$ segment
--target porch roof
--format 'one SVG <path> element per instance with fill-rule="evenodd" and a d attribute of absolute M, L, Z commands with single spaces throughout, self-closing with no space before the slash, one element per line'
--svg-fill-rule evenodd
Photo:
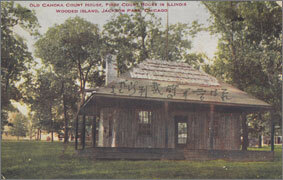
<path fill-rule="evenodd" d="M 204 72 L 194 69 L 186 63 L 178 62 L 172 62 L 153 60 L 146 60 L 123 74 L 114 81 L 106 86 L 96 89 L 84 106 L 86 106 L 89 101 L 96 96 L 102 96 L 115 97 L 139 99 L 170 101 L 180 101 L 194 103 L 221 104 L 222 105 L 232 105 L 246 107 L 271 108 L 271 105 L 248 94 L 228 84 L 222 82 Z"/>

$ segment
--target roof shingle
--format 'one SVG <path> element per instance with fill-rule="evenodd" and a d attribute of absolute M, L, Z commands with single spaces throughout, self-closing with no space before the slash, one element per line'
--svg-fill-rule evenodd
<path fill-rule="evenodd" d="M 141 63 L 136 67 L 130 70 L 129 74 L 129 78 L 138 79 L 156 80 L 161 81 L 174 82 L 180 84 L 192 84 L 206 86 L 217 86 L 221 85 L 219 84 L 217 79 L 203 72 L 196 70 L 186 63 L 178 62 L 171 62 L 156 60 L 145 60 L 145 61 Z"/>
<path fill-rule="evenodd" d="M 184 101 L 189 102 L 214 103 L 226 105 L 248 106 L 265 107 L 263 108 L 270 107 L 270 105 L 261 100 L 251 96 L 244 92 L 230 85 L 217 80 L 217 79 L 203 72 L 194 69 L 186 63 L 178 62 L 171 62 L 156 60 L 145 60 L 145 61 L 123 74 L 115 81 L 104 87 L 100 87 L 93 95 L 111 96 L 109 97 L 116 96 L 128 98 L 137 98 L 156 99 L 161 100 L 161 99 L 173 101 Z"/>

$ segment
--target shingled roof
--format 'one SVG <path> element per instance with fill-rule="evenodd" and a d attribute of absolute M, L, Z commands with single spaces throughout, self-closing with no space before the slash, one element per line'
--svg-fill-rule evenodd
<path fill-rule="evenodd" d="M 123 74 L 111 83 L 103 87 L 98 88 L 93 94 L 92 97 L 97 96 L 122 97 L 126 98 L 160 100 L 181 101 L 195 103 L 199 102 L 204 103 L 213 103 L 225 105 L 234 105 L 246 107 L 250 106 L 255 107 L 260 107 L 269 108 L 270 105 L 228 84 L 224 83 L 209 75 L 193 68 L 188 64 L 180 62 L 172 62 L 156 60 L 146 60 L 131 69 L 127 72 Z"/>
<path fill-rule="evenodd" d="M 196 70 L 186 63 L 180 62 L 172 62 L 156 60 L 146 60 L 138 65 L 138 66 L 129 71 L 127 75 L 131 78 L 136 79 L 141 79 L 161 81 L 174 82 L 180 84 L 198 85 L 209 86 L 220 86 L 217 79 L 203 72 Z"/>

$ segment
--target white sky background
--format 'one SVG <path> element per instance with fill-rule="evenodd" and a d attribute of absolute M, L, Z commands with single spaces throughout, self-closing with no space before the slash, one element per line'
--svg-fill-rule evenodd
<path fill-rule="evenodd" d="M 100 30 L 102 30 L 103 26 L 107 21 L 111 19 L 112 13 L 101 13 L 102 9 L 109 9 L 111 8 L 106 6 L 106 3 L 110 3 L 105 1 L 27 1 L 21 2 L 17 2 L 23 6 L 35 11 L 38 20 L 41 27 L 39 31 L 42 35 L 47 32 L 48 28 L 58 24 L 64 23 L 65 20 L 71 17 L 79 16 L 86 20 L 99 25 Z M 208 20 L 210 16 L 209 13 L 202 4 L 198 1 L 167 1 L 170 3 L 186 3 L 186 6 L 169 6 L 169 24 L 182 23 L 190 23 L 196 20 L 200 23 L 208 27 L 209 23 Z M 217 40 L 218 40 L 215 36 L 211 36 L 208 32 L 200 32 L 192 41 L 192 52 L 198 52 L 205 53 L 209 58 L 213 57 L 217 47 Z M 28 45 L 30 51 L 34 53 L 34 49 L 33 44 L 37 41 L 27 33 L 20 29 L 16 29 L 16 33 L 24 37 Z M 85 9 L 98 9 L 100 13 L 56 13 L 56 8 L 57 10 L 70 9 L 76 10 Z M 24 106 L 19 103 L 12 103 L 26 116 L 29 110 Z M 162 18 L 162 22 L 165 27 L 166 25 L 167 12 L 156 12 L 155 15 Z M 104 7 L 85 7 L 84 4 L 87 3 L 101 3 Z M 63 4 L 65 7 L 42 7 L 45 4 Z M 66 7 L 68 2 L 73 4 L 82 3 L 84 7 Z M 158 6 L 151 8 L 158 9 L 163 9 L 167 8 Z M 134 7 L 121 7 L 119 8 L 126 9 L 134 9 Z M 117 1 L 115 2 L 120 4 L 120 5 L 126 1 Z M 158 4 L 162 2 L 166 4 L 166 1 L 156 1 Z M 34 7 L 38 4 L 40 7 Z M 41 62 L 37 58 L 36 61 Z"/>
<path fill-rule="evenodd" d="M 101 11 L 103 9 L 111 9 L 105 6 L 106 1 L 41 1 L 26 1 L 24 2 L 16 2 L 23 6 L 35 11 L 40 25 L 41 25 L 40 32 L 42 34 L 46 33 L 49 27 L 59 24 L 63 23 L 68 18 L 72 17 L 79 16 L 95 24 L 98 24 L 100 29 L 102 29 L 104 24 L 111 18 L 112 13 L 56 13 L 56 9 L 74 9 L 97 9 Z M 195 20 L 207 26 L 208 24 L 209 13 L 201 3 L 202 2 L 196 1 L 189 2 L 187 1 L 167 1 L 173 3 L 186 3 L 186 6 L 169 6 L 169 24 L 174 24 L 179 22 L 184 23 L 190 23 Z M 192 51 L 197 52 L 201 52 L 205 53 L 208 57 L 212 58 L 216 50 L 217 44 L 217 39 L 215 36 L 211 36 L 208 32 L 200 32 L 197 37 L 193 39 L 193 47 Z M 102 3 L 104 7 L 93 8 L 89 7 L 66 7 L 67 3 L 73 3 L 71 4 L 80 3 Z M 29 47 L 33 51 L 32 45 L 35 41 L 24 32 L 19 31 L 20 34 L 25 37 L 28 43 Z M 165 26 L 166 22 L 166 18 L 167 14 L 164 12 L 156 12 L 155 15 L 162 18 L 162 22 Z M 45 4 L 59 4 L 65 4 L 65 7 L 41 7 Z M 36 4 L 40 4 L 40 7 L 32 7 Z M 116 2 L 121 4 L 125 1 L 116 1 Z M 156 1 L 156 3 L 165 2 L 166 1 Z M 161 8 L 160 6 L 153 8 Z"/>

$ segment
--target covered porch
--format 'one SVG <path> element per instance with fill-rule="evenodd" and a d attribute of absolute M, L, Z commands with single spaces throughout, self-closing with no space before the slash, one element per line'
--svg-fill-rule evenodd
<path fill-rule="evenodd" d="M 96 95 L 88 99 L 87 106 L 83 107 L 76 122 L 76 128 L 75 147 L 79 156 L 87 156 L 96 159 L 107 159 L 156 160 L 160 159 L 175 160 L 207 160 L 220 159 L 246 161 L 261 161 L 272 160 L 274 153 L 274 125 L 272 120 L 270 121 L 271 129 L 271 151 L 248 151 L 248 135 L 246 117 L 247 113 L 270 110 L 269 107 L 259 108 L 255 106 L 236 106 L 232 104 L 224 105 L 213 103 L 186 102 L 173 100 L 162 101 L 157 99 L 143 100 L 145 99 L 137 99 L 114 96 L 112 97 L 100 95 Z M 102 113 L 101 112 L 103 108 L 111 107 L 128 108 L 138 105 L 137 109 L 144 109 L 144 107 L 149 107 L 154 109 L 158 109 L 163 119 L 162 123 L 164 128 L 162 129 L 163 137 L 157 141 L 164 141 L 162 142 L 157 142 L 152 146 L 142 147 L 138 145 L 117 144 L 109 143 L 106 147 L 99 143 L 99 125 Z M 197 114 L 193 112 L 198 112 L 199 117 L 207 117 L 207 122 L 199 125 L 207 128 L 199 130 L 206 135 L 199 139 L 198 142 L 192 141 L 189 126 L 193 125 L 188 122 L 185 138 L 179 138 L 184 140 L 178 140 L 178 129 L 176 129 L 176 116 L 182 116 L 191 119 L 190 115 L 196 118 Z M 232 135 L 235 140 L 234 144 L 228 145 L 217 140 L 215 136 L 224 135 L 216 132 L 220 130 L 215 125 L 219 118 L 223 113 L 237 115 L 238 120 L 237 125 L 240 129 L 237 134 Z M 194 132 L 194 136 L 198 137 L 198 133 Z M 109 135 L 114 135 L 109 131 Z"/>

